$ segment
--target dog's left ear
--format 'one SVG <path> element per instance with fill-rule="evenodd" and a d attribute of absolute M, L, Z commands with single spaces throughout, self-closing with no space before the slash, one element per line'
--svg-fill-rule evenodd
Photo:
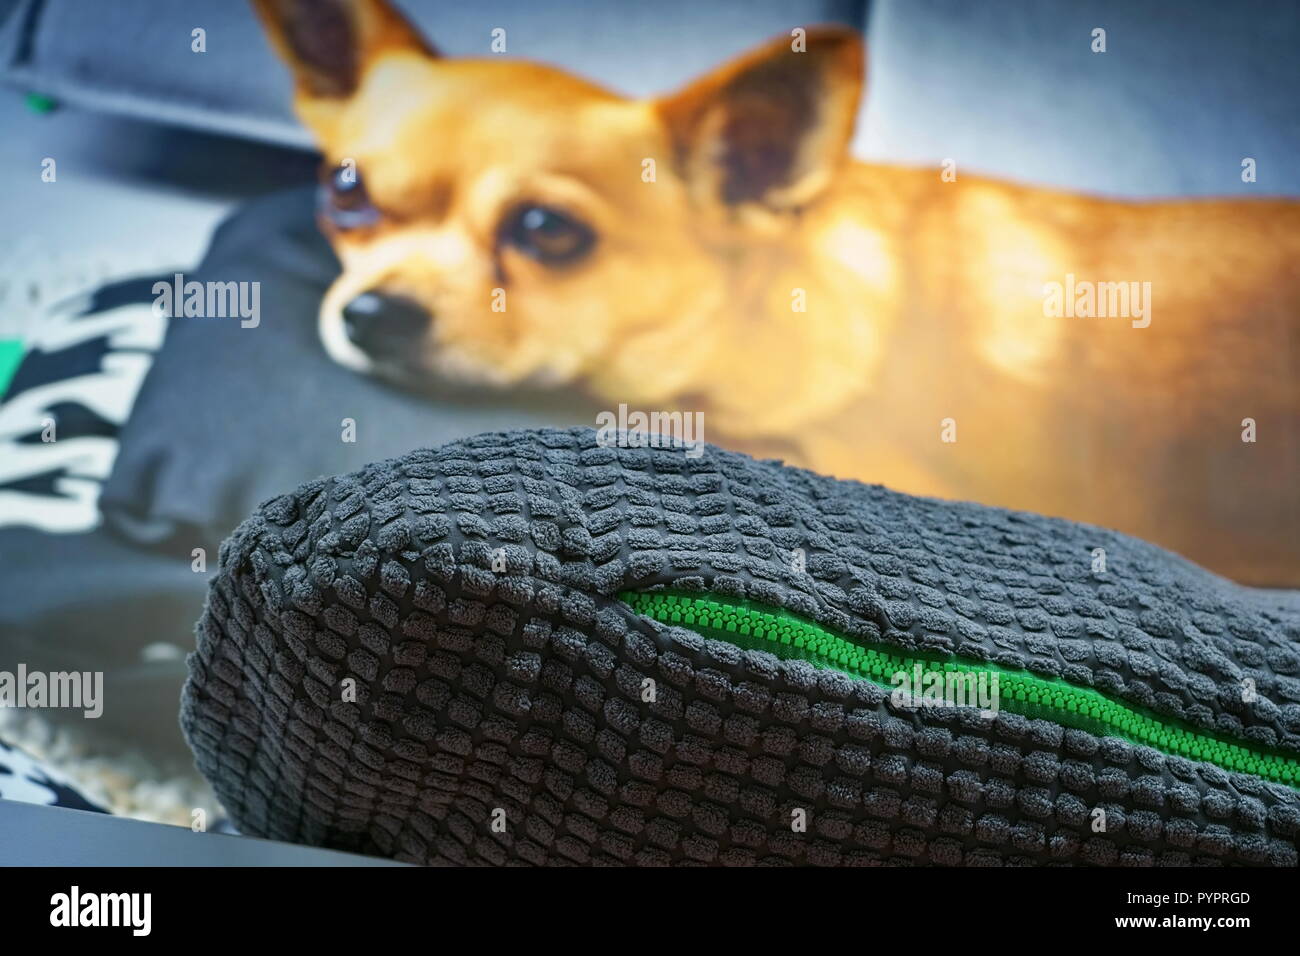
<path fill-rule="evenodd" d="M 856 116 L 863 82 L 864 48 L 858 33 L 848 28 L 830 26 L 794 31 L 700 79 L 682 91 L 656 103 L 675 150 L 676 167 L 697 197 L 715 199 L 731 207 L 755 202 L 773 208 L 788 208 L 808 202 L 823 188 L 846 155 Z"/>
<path fill-rule="evenodd" d="M 334 108 L 355 93 L 366 70 L 383 55 L 395 52 L 413 52 L 432 57 L 438 55 L 409 22 L 385 0 L 251 0 L 277 52 L 289 66 L 295 79 L 296 103 L 301 119 L 320 136 L 327 131 Z"/>

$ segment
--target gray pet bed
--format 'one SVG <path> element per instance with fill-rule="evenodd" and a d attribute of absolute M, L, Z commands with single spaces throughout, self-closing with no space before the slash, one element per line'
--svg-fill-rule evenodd
<path fill-rule="evenodd" d="M 666 590 L 783 611 L 881 655 L 971 665 L 1075 687 L 1183 733 L 1233 742 L 1250 763 L 1294 775 L 1300 750 L 1299 616 L 1149 545 L 1109 531 L 1005 510 L 915 498 L 709 448 L 696 460 L 675 449 L 600 448 L 589 429 L 487 434 L 311 483 L 267 503 L 224 544 L 185 689 L 181 722 L 203 770 L 242 832 L 430 863 L 1019 863 L 1295 865 L 1300 792 L 1290 783 L 1131 741 L 1068 716 L 1049 720 L 1008 697 L 994 719 L 968 707 L 900 707 L 882 683 L 798 658 L 811 653 L 663 624 L 629 607 L 627 593 Z"/>

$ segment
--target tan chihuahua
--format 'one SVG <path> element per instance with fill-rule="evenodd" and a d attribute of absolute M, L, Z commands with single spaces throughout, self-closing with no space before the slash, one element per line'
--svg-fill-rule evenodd
<path fill-rule="evenodd" d="M 846 153 L 861 95 L 864 52 L 858 35 L 845 28 L 798 29 L 664 99 L 628 100 L 553 68 L 505 59 L 442 59 L 384 0 L 253 0 L 296 80 L 296 109 L 327 157 L 321 220 L 344 266 L 320 308 L 321 338 L 336 361 L 387 378 L 448 380 L 504 386 L 579 383 L 605 400 L 642 408 L 704 410 L 713 440 L 836 475 L 880 482 L 905 492 L 968 499 L 1095 522 L 1146 538 L 1248 584 L 1300 586 L 1300 202 L 1277 200 L 1121 202 L 1006 184 L 954 172 L 856 163 Z"/>

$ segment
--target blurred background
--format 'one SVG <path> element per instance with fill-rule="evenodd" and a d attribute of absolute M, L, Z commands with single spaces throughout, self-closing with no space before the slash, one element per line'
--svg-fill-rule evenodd
<path fill-rule="evenodd" d="M 0 242 L 0 667 L 105 672 L 105 715 L 95 722 L 54 711 L 0 710 L 0 736 L 47 760 L 106 808 L 144 818 L 189 824 L 189 807 L 213 805 L 191 766 L 175 720 L 185 658 L 221 540 L 259 501 L 318 475 L 350 470 L 371 460 L 488 429 L 593 421 L 578 396 L 537 402 L 416 400 L 330 364 L 315 336 L 315 306 L 337 267 L 311 219 L 316 157 L 290 110 L 290 82 L 247 5 L 237 0 L 0 0 L 0 205 L 8 228 Z M 445 55 L 489 56 L 493 29 L 506 30 L 507 56 L 549 61 L 633 96 L 667 91 L 769 37 L 802 25 L 834 21 L 862 28 L 869 43 L 867 91 L 853 150 L 861 158 L 934 165 L 954 157 L 965 172 L 1127 197 L 1300 194 L 1300 6 L 1294 3 L 1055 0 L 665 0 L 655 3 L 397 0 Z M 241 335 L 229 325 L 168 324 L 149 307 L 152 279 L 179 271 L 263 280 L 263 335 Z M 358 442 L 338 442 L 343 417 L 358 421 Z M 1255 159 L 1258 182 L 1242 182 L 1241 160 Z M 1091 52 L 1096 28 L 1106 30 L 1106 53 Z M 58 425 L 57 443 L 39 439 L 48 420 Z"/>

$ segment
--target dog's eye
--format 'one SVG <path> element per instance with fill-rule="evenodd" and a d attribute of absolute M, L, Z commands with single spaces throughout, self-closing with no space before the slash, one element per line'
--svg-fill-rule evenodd
<path fill-rule="evenodd" d="M 369 198 L 360 171 L 350 162 L 333 167 L 322 187 L 322 210 L 333 224 L 343 230 L 373 224 L 380 214 Z"/>
<path fill-rule="evenodd" d="M 584 255 L 594 243 L 595 235 L 589 227 L 573 218 L 549 207 L 538 205 L 524 205 L 515 209 L 503 222 L 502 239 L 543 264 L 558 265 L 570 263 Z"/>

